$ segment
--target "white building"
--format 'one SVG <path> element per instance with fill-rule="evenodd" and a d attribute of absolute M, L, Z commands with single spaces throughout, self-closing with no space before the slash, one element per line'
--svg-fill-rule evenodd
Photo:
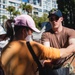
<path fill-rule="evenodd" d="M 6 10 L 5 9 L 7 4 L 7 0 L 0 0 L 0 24 L 2 20 L 1 21 L 1 16 L 7 14 Z"/>
<path fill-rule="evenodd" d="M 29 0 L 29 4 L 31 4 L 33 8 L 32 13 L 33 14 L 35 14 L 40 17 L 41 15 L 42 17 L 43 13 L 48 13 L 48 11 L 49 11 L 53 8 L 57 8 L 57 5 L 56 0 Z M 9 12 L 7 12 L 5 8 L 6 8 L 6 7 L 11 5 L 16 7 L 16 10 L 20 10 L 22 12 L 20 8 L 19 9 L 20 3 L 23 1 L 21 0 L 0 0 L 0 17 L 3 15 L 5 15 L 9 17 Z M 0 19 L 0 23 L 2 23 L 2 19 Z"/>
<path fill-rule="evenodd" d="M 56 0 L 29 0 L 29 3 L 32 4 L 32 5 L 34 9 L 33 10 L 33 14 L 37 14 L 38 16 L 42 16 L 44 14 L 42 13 L 47 13 L 53 8 L 57 8 L 57 5 Z"/>

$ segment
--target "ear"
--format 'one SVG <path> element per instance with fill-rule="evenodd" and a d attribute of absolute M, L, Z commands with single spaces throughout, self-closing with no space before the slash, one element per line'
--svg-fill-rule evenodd
<path fill-rule="evenodd" d="M 31 35 L 32 35 L 33 30 L 29 29 L 28 34 Z"/>
<path fill-rule="evenodd" d="M 61 21 L 63 21 L 63 17 L 61 17 Z"/>
<path fill-rule="evenodd" d="M 22 32 L 23 39 L 25 39 L 27 35 L 27 32 L 25 28 L 24 29 L 23 27 Z"/>
<path fill-rule="evenodd" d="M 24 27 L 22 30 L 23 35 L 24 34 L 26 34 L 26 29 Z"/>

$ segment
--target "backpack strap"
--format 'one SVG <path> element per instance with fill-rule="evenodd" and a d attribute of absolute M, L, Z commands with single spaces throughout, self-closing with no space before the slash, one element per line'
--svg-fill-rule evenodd
<path fill-rule="evenodd" d="M 26 42 L 28 48 L 33 57 L 34 60 L 37 64 L 38 65 L 38 69 L 42 69 L 42 67 L 43 67 L 38 58 L 34 52 L 30 44 L 30 42 Z"/>
<path fill-rule="evenodd" d="M 68 60 L 73 56 L 74 56 L 71 62 L 70 61 L 70 65 L 73 61 L 75 57 L 75 56 L 74 52 L 73 54 L 68 57 L 66 57 L 60 64 L 60 60 L 56 65 L 55 64 L 53 68 L 55 69 L 60 68 L 63 64 L 64 63 Z"/>

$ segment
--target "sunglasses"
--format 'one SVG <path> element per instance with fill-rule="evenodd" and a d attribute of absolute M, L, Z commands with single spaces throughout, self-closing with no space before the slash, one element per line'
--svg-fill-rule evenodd
<path fill-rule="evenodd" d="M 57 22 L 59 18 L 58 16 L 52 16 L 48 19 L 52 22 L 52 21 L 56 21 Z"/>

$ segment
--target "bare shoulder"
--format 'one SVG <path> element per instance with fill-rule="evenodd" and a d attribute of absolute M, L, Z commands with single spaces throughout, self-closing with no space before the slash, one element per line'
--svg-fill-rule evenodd
<path fill-rule="evenodd" d="M 67 32 L 73 34 L 71 33 L 75 32 L 75 30 L 71 28 L 65 27 L 63 27 Z"/>
<path fill-rule="evenodd" d="M 69 44 L 74 44 L 75 46 L 75 38 L 70 38 L 69 40 Z"/>

